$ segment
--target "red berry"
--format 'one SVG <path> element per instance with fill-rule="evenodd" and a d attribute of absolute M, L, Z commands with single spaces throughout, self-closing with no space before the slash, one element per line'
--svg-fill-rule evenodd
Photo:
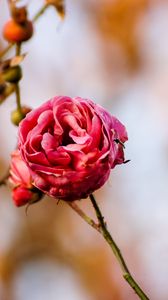
<path fill-rule="evenodd" d="M 3 35 L 4 37 L 8 42 L 15 43 L 26 41 L 31 38 L 31 37 L 33 33 L 33 26 L 31 21 L 25 21 L 24 24 L 20 24 L 15 21 L 12 19 L 11 18 L 4 26 L 3 31 Z"/>

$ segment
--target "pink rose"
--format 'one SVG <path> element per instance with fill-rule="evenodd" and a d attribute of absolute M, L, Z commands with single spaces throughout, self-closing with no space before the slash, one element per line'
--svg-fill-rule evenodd
<path fill-rule="evenodd" d="M 33 203 L 38 201 L 41 199 L 42 195 L 41 191 L 40 191 L 32 185 L 32 178 L 30 174 L 30 172 L 27 166 L 23 160 L 21 158 L 19 150 L 16 150 L 12 152 L 11 156 L 10 175 L 9 180 L 13 187 L 12 192 L 12 197 L 14 202 L 16 206 L 20 206 L 24 205 L 28 203 Z"/>
<path fill-rule="evenodd" d="M 110 173 L 110 169 L 115 167 L 116 164 L 124 163 L 123 143 L 128 139 L 125 127 L 119 121 L 100 106 L 95 104 L 90 100 L 83 99 L 78 97 L 72 98 L 61 96 L 57 96 L 43 104 L 38 108 L 28 113 L 19 126 L 19 146 L 22 157 L 26 163 L 30 170 L 34 185 L 39 189 L 53 197 L 69 201 L 85 198 L 94 191 L 102 186 L 107 180 Z"/>

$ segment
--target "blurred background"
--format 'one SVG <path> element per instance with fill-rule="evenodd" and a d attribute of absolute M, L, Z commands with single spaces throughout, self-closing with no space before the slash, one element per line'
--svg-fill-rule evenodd
<path fill-rule="evenodd" d="M 50 7 L 35 25 L 35 32 L 33 38 L 23 46 L 23 52 L 28 53 L 22 65 L 24 74 L 21 84 L 21 97 L 23 103 L 35 108 L 55 95 L 79 96 L 89 98 L 103 106 L 125 124 L 130 139 L 126 144 L 126 158 L 131 160 L 128 164 L 119 166 L 112 170 L 110 179 L 103 188 L 97 191 L 95 195 L 111 232 L 122 252 L 132 273 L 152 300 L 168 300 L 168 294 L 168 172 L 168 53 L 168 0 L 66 0 L 66 19 L 61 20 L 54 7 Z M 30 207 L 26 217 L 25 208 L 16 208 L 12 202 L 9 188 L 2 186 L 0 190 L 0 300 L 84 300 L 134 300 L 138 298 L 123 279 L 120 268 L 109 247 L 98 233 L 90 227 L 64 203 L 48 198 Z M 17 129 L 10 121 L 10 113 L 15 107 L 15 98 L 13 94 L 0 106 L 0 176 L 4 175 L 9 164 L 10 152 L 14 149 L 17 139 Z M 0 28 L 9 17 L 7 1 L 0 0 Z M 39 1 L 21 1 L 28 4 L 29 15 L 31 19 L 44 3 Z M 88 215 L 94 218 L 94 213 L 89 198 L 78 203 Z M 0 46 L 1 50 L 7 46 L 0 33 Z M 5 57 L 12 57 L 12 51 Z"/>

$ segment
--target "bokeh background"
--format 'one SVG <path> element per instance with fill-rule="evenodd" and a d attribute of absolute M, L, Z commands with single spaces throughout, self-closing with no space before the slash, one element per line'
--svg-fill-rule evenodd
<path fill-rule="evenodd" d="M 102 105 L 125 124 L 128 130 L 129 140 L 126 145 L 126 159 L 132 159 L 128 164 L 116 167 L 111 173 L 111 177 L 104 187 L 95 193 L 98 202 L 107 222 L 108 227 L 122 252 L 132 273 L 152 300 L 168 300 L 168 148 L 168 37 L 168 0 L 66 0 L 66 18 L 62 21 L 53 7 L 49 8 L 36 24 L 34 37 L 22 47 L 27 54 L 26 58 L 22 64 L 24 76 L 21 82 L 21 92 L 22 102 L 34 108 L 55 95 L 79 96 L 89 98 Z M 102 238 L 64 203 L 48 198 L 30 207 L 26 216 L 24 207 L 17 209 L 12 202 L 9 188 L 2 186 L 0 190 L 0 300 L 84 300 L 134 300 L 138 298 L 122 278 L 121 271 L 109 247 Z M 0 106 L 0 176 L 4 175 L 9 163 L 10 153 L 15 147 L 17 139 L 17 129 L 10 121 L 10 113 L 15 107 L 15 98 L 13 94 Z M 9 17 L 7 0 L 0 0 L 0 28 Z M 43 1 L 21 1 L 28 4 L 29 15 L 31 19 L 44 2 Z M 88 198 L 78 204 L 94 219 L 94 213 Z M 7 46 L 0 34 L 0 50 Z M 7 57 L 14 55 L 12 51 Z"/>

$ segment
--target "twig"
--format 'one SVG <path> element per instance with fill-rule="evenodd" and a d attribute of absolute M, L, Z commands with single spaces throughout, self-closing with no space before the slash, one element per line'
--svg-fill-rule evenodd
<path fill-rule="evenodd" d="M 100 231 L 104 238 L 110 246 L 113 252 L 119 263 L 123 273 L 123 276 L 128 283 L 134 290 L 141 300 L 149 300 L 148 296 L 146 295 L 134 279 L 131 274 L 122 255 L 120 250 L 115 242 L 112 237 L 108 230 L 105 222 L 98 205 L 92 193 L 89 197 L 95 210 L 100 227 Z"/>
<path fill-rule="evenodd" d="M 99 232 L 101 232 L 100 229 L 99 225 L 94 222 L 94 220 L 87 216 L 79 207 L 75 202 L 67 202 L 70 207 L 81 217 L 82 217 L 82 219 L 95 229 Z"/>
<path fill-rule="evenodd" d="M 48 7 L 50 5 L 46 4 L 42 6 L 40 10 L 36 13 L 32 20 L 33 23 L 37 21 L 45 11 Z"/>
<path fill-rule="evenodd" d="M 16 102 L 17 106 L 17 110 L 21 113 L 22 113 L 21 106 L 21 102 L 20 91 L 19 80 L 15 85 Z M 21 43 L 16 43 L 16 56 L 19 56 L 21 52 Z"/>
<path fill-rule="evenodd" d="M 16 56 L 19 56 L 21 53 L 21 42 L 17 43 L 16 44 Z"/>
<path fill-rule="evenodd" d="M 111 248 L 120 266 L 123 273 L 124 278 L 135 292 L 141 300 L 149 300 L 148 296 L 146 295 L 134 279 L 131 274 L 122 255 L 120 250 L 107 229 L 107 227 L 101 212 L 97 203 L 92 193 L 90 196 L 89 196 L 95 211 L 99 224 L 97 224 L 80 209 L 75 202 L 68 202 L 68 205 L 74 210 L 75 210 L 78 215 L 82 217 L 82 219 L 86 222 L 101 234 L 107 242 Z"/>
<path fill-rule="evenodd" d="M 0 58 L 1 58 L 6 55 L 9 50 L 13 48 L 14 44 L 15 43 L 9 43 L 7 47 L 6 48 L 1 51 L 3 52 L 0 52 Z"/>
<path fill-rule="evenodd" d="M 21 113 L 22 113 L 21 106 L 20 90 L 19 84 L 20 83 L 16 83 L 15 88 L 16 98 L 17 110 Z"/>

